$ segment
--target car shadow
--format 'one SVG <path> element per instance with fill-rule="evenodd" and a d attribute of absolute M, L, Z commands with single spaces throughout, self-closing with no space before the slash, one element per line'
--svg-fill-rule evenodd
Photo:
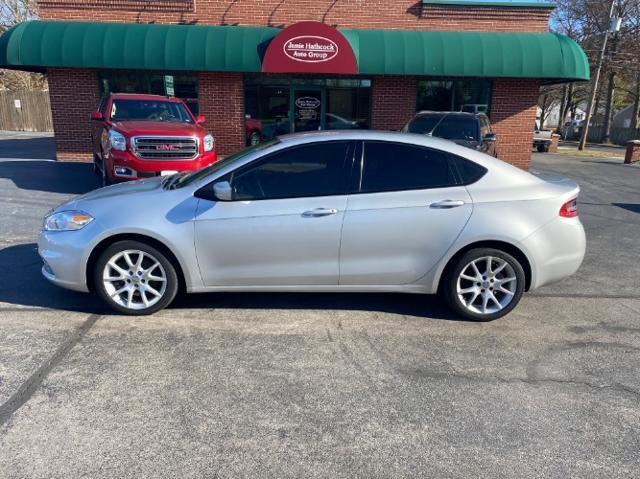
<path fill-rule="evenodd" d="M 20 189 L 67 194 L 83 194 L 101 186 L 100 178 L 93 173 L 93 164 L 83 162 L 63 162 L 42 160 L 24 161 L 7 161 L 0 161 L 0 178 L 6 178 L 10 180 Z"/>
<path fill-rule="evenodd" d="M 616 206 L 632 212 L 635 213 L 639 213 L 640 215 L 640 204 L 636 203 L 612 203 L 613 206 Z"/>
<path fill-rule="evenodd" d="M 444 304 L 435 296 L 403 294 L 341 293 L 201 293 L 179 296 L 169 308 L 177 311 L 187 309 L 258 309 L 313 310 L 327 311 L 336 310 L 380 312 L 431 319 L 465 321 L 452 314 Z M 98 299 L 97 295 L 74 292 L 60 288 L 48 282 L 41 274 L 41 261 L 37 253 L 37 247 L 35 243 L 8 246 L 0 250 L 0 262 L 4 267 L 0 269 L 0 302 L 18 306 L 38 307 L 96 314 L 115 314 Z"/>
<path fill-rule="evenodd" d="M 1 139 L 1 150 L 0 157 L 4 158 L 21 159 L 55 159 L 55 141 L 53 136 L 39 136 L 37 137 Z"/>

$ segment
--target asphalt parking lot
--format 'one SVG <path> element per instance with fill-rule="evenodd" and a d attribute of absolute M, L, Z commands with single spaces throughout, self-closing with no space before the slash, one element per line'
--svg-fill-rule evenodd
<path fill-rule="evenodd" d="M 572 177 L 581 183 L 580 214 L 589 238 L 585 264 L 573 278 L 528 294 L 511 315 L 491 323 L 478 324 L 454 320 L 436 298 L 398 295 L 330 294 L 209 294 L 182 298 L 171 308 L 147 318 L 112 316 L 96 298 L 55 288 L 40 276 L 35 240 L 44 213 L 56 204 L 99 185 L 88 164 L 30 161 L 22 148 L 41 148 L 20 142 L 17 149 L 0 139 L 0 248 L 0 478 L 104 477 L 637 477 L 640 466 L 640 301 L 640 167 L 625 165 L 619 160 L 535 153 L 533 168 Z"/>

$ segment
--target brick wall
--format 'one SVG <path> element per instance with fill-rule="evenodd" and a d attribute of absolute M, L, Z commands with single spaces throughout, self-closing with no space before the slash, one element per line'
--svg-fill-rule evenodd
<path fill-rule="evenodd" d="M 245 144 L 244 121 L 244 96 L 242 74 L 238 73 L 222 73 L 200 72 L 199 77 L 199 108 L 200 114 L 205 115 L 206 119 L 205 125 L 215 136 L 218 154 L 225 156 L 241 149 Z"/>
<path fill-rule="evenodd" d="M 389 76 L 374 76 L 372 83 L 372 96 L 371 117 L 372 129 L 385 129 L 398 130 L 414 115 L 416 107 L 416 98 L 417 86 L 415 77 Z"/>
<path fill-rule="evenodd" d="M 498 138 L 497 146 L 498 157 L 524 169 L 529 169 L 532 149 L 533 133 L 536 117 L 536 109 L 540 84 L 539 80 L 505 79 L 494 79 L 490 117 L 493 128 Z"/>
<path fill-rule="evenodd" d="M 49 69 L 47 74 L 54 132 L 55 132 L 56 154 L 58 160 L 92 160 L 90 113 L 97 108 L 99 100 L 99 88 L 97 76 L 95 71 L 83 69 Z"/>
<path fill-rule="evenodd" d="M 521 31 L 542 32 L 547 30 L 550 10 L 535 8 L 493 8 L 487 7 L 422 5 L 419 0 L 343 0 L 155 0 L 39 0 L 39 15 L 44 19 L 135 22 L 223 24 L 284 26 L 304 20 L 316 20 L 343 28 L 428 29 L 434 30 L 507 31 Z"/>

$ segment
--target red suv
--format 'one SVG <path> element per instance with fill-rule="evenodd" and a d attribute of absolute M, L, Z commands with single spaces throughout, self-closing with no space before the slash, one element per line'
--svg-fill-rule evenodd
<path fill-rule="evenodd" d="M 129 180 L 171 174 L 180 171 L 199 169 L 216 161 L 214 137 L 200 125 L 205 121 L 203 116 L 195 117 L 181 99 L 154 95 L 124 94 L 111 94 L 102 100 L 98 111 L 91 114 L 92 124 L 92 136 L 95 171 L 101 173 L 104 185 L 121 180 Z"/>

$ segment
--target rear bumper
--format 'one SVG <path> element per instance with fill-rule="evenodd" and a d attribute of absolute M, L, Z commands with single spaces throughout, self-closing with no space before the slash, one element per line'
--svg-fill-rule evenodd
<path fill-rule="evenodd" d="M 217 155 L 215 151 L 204 153 L 192 160 L 143 160 L 137 157 L 128 151 L 121 151 L 111 150 L 109 160 L 109 176 L 115 179 L 122 180 L 129 180 L 157 176 L 165 172 L 170 172 L 191 171 L 200 169 L 209 165 L 217 160 Z"/>
<path fill-rule="evenodd" d="M 552 140 L 548 139 L 534 139 L 533 141 L 533 145 L 536 146 L 543 146 L 550 145 L 552 142 Z"/>
<path fill-rule="evenodd" d="M 535 289 L 548 284 L 559 281 L 574 274 L 579 268 L 584 258 L 586 249 L 586 238 L 584 229 L 578 218 L 563 218 L 559 217 L 538 230 L 521 242 L 521 246 L 527 252 L 532 264 L 532 279 L 530 289 Z"/>

